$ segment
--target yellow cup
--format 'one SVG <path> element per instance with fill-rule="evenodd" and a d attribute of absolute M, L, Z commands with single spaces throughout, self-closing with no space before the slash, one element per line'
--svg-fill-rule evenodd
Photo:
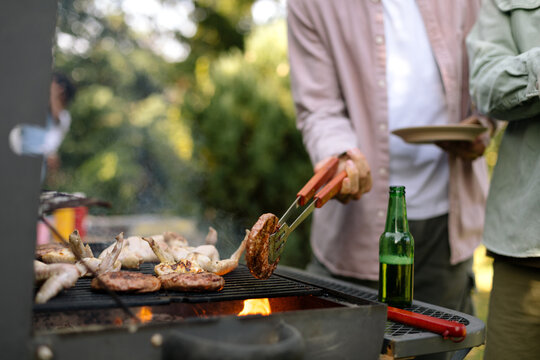
<path fill-rule="evenodd" d="M 56 229 L 59 233 L 64 239 L 64 240 L 68 241 L 70 235 L 75 228 L 75 212 L 73 208 L 62 208 L 54 211 L 53 214 Z M 53 233 L 53 237 L 55 241 L 60 242 L 62 241 Z"/>

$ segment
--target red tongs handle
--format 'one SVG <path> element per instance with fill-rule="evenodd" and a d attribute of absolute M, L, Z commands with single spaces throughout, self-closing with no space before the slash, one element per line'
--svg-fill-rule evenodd
<path fill-rule="evenodd" d="M 303 206 L 312 198 L 317 190 L 324 184 L 332 178 L 338 168 L 339 160 L 337 157 L 332 157 L 323 165 L 304 186 L 297 194 L 297 199 L 298 205 Z"/>
<path fill-rule="evenodd" d="M 348 176 L 346 170 L 342 170 L 339 174 L 334 177 L 328 184 L 315 195 L 316 201 L 315 206 L 318 208 L 322 207 L 325 203 L 336 195 L 340 191 L 342 184 L 343 180 Z"/>
<path fill-rule="evenodd" d="M 408 325 L 427 330 L 442 335 L 445 339 L 449 338 L 456 339 L 453 341 L 462 341 L 466 336 L 466 325 L 453 321 L 446 320 L 433 317 L 404 310 L 388 306 L 388 320 L 390 320 Z"/>

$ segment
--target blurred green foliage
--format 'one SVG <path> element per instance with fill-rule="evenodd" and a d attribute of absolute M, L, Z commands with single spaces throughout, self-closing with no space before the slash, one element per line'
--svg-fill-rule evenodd
<path fill-rule="evenodd" d="M 236 214 L 244 225 L 253 224 L 261 213 L 271 212 L 280 216 L 289 206 L 298 191 L 311 175 L 312 169 L 295 124 L 294 110 L 289 89 L 285 39 L 286 35 L 285 25 L 282 21 L 271 26 L 256 29 L 247 39 L 245 52 L 231 51 L 209 65 L 202 59 L 196 68 L 197 82 L 194 91 L 186 96 L 185 108 L 191 119 L 195 143 L 195 158 L 202 172 L 202 182 L 198 188 L 198 197 L 204 206 L 206 217 L 212 222 L 222 212 Z M 283 262 L 295 264 L 302 261 L 303 254 L 309 254 L 309 248 L 300 239 L 307 239 L 307 224 L 291 236 Z"/>
<path fill-rule="evenodd" d="M 91 209 L 92 214 L 172 214 L 199 219 L 202 229 L 209 225 L 227 227 L 236 239 L 266 211 L 281 215 L 293 200 L 296 193 L 312 174 L 312 168 L 295 125 L 295 116 L 289 88 L 285 25 L 283 21 L 264 26 L 254 26 L 250 20 L 251 1 L 195 1 L 192 19 L 198 28 L 191 38 L 177 32 L 174 36 L 191 50 L 182 62 L 167 62 L 148 45 L 149 34 L 139 34 L 129 27 L 123 12 L 103 13 L 90 2 L 79 0 L 61 0 L 57 33 L 70 36 L 75 50 L 82 45 L 83 50 L 72 51 L 57 47 L 54 53 L 55 69 L 72 76 L 79 90 L 71 106 L 72 126 L 60 150 L 62 166 L 60 171 L 48 174 L 45 187 L 59 191 L 80 192 L 112 202 L 112 210 Z M 288 243 L 281 263 L 301 267 L 309 260 L 309 221 L 297 229 Z"/>

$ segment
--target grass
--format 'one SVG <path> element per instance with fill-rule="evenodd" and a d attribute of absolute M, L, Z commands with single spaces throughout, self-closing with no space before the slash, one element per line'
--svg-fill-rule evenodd
<path fill-rule="evenodd" d="M 486 256 L 484 247 L 480 246 L 475 252 L 473 269 L 475 274 L 476 286 L 476 290 L 473 296 L 473 300 L 476 311 L 476 316 L 486 324 L 488 310 L 489 298 L 489 294 L 491 290 L 492 280 L 492 259 Z M 470 353 L 466 356 L 465 360 L 479 360 L 483 359 L 484 347 L 483 345 L 472 349 Z"/>

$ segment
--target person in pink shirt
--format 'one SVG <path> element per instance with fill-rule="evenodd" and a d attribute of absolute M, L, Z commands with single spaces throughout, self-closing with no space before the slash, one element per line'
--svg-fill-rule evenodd
<path fill-rule="evenodd" d="M 473 252 L 481 240 L 488 183 L 488 170 L 482 155 L 489 136 L 485 134 L 472 142 L 453 142 L 417 145 L 409 144 L 391 133 L 393 129 L 417 126 L 452 124 L 463 122 L 493 126 L 488 119 L 473 115 L 468 91 L 468 66 L 464 40 L 475 21 L 480 1 L 462 0 L 449 1 L 415 0 L 289 0 L 287 18 L 291 87 L 297 113 L 297 124 L 315 169 L 329 157 L 345 153 L 340 165 L 349 172 L 337 201 L 331 201 L 314 213 L 311 235 L 313 256 L 307 270 L 375 287 L 378 279 L 378 239 L 384 229 L 389 185 L 405 185 L 410 230 L 415 240 L 415 299 L 469 313 L 473 312 L 470 294 L 474 286 L 472 267 Z"/>

